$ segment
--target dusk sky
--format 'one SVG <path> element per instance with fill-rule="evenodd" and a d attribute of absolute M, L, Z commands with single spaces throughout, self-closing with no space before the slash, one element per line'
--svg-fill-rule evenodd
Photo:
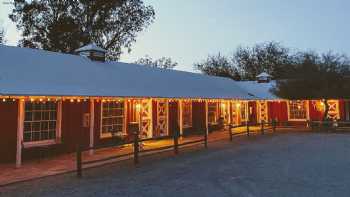
<path fill-rule="evenodd" d="M 147 0 L 143 2 L 154 6 L 156 13 L 156 20 L 147 30 L 139 35 L 131 53 L 122 55 L 121 61 L 132 62 L 146 54 L 154 58 L 168 56 L 179 63 L 178 70 L 194 71 L 192 64 L 206 58 L 208 54 L 215 54 L 219 52 L 223 54 L 230 54 L 240 45 L 246 45 L 250 46 L 256 43 L 268 41 L 277 41 L 288 47 L 295 49 L 311 49 L 321 52 L 331 50 L 342 53 L 350 54 L 350 27 L 349 23 L 350 15 L 350 0 L 344 0 L 257 0 L 179 0 L 175 1 L 167 0 Z M 16 30 L 15 25 L 10 22 L 7 17 L 11 9 L 11 5 L 4 5 L 5 0 L 0 0 L 0 23 L 6 30 L 7 45 L 15 45 L 21 34 Z"/>

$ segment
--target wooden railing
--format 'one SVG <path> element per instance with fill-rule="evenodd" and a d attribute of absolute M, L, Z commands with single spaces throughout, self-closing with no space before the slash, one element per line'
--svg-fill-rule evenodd
<path fill-rule="evenodd" d="M 174 154 L 179 154 L 179 148 L 194 145 L 203 144 L 206 149 L 208 146 L 208 134 L 205 128 L 200 139 L 193 140 L 191 141 L 186 141 L 180 144 L 179 137 L 179 131 L 175 132 L 172 136 L 167 136 L 143 139 L 140 139 L 138 131 L 133 134 L 134 138 L 131 142 L 125 143 L 116 144 L 112 146 L 96 146 L 92 148 L 88 148 L 82 149 L 78 144 L 76 154 L 77 176 L 82 177 L 83 166 L 96 163 L 109 161 L 112 160 L 129 156 L 133 158 L 135 165 L 139 164 L 139 158 L 144 155 L 161 151 L 173 150 Z M 282 122 L 272 121 L 271 122 L 251 123 L 246 122 L 242 124 L 238 125 L 225 125 L 228 129 L 229 135 L 229 140 L 232 141 L 234 136 L 243 135 L 249 136 L 259 134 L 263 135 L 267 133 L 274 133 L 278 131 L 278 129 L 291 128 L 311 128 L 311 131 L 315 131 L 317 128 L 321 129 L 325 128 L 329 128 L 333 130 L 350 130 L 350 122 L 318 121 L 308 121 L 303 125 L 295 125 L 294 123 L 286 121 Z M 133 147 L 132 151 L 128 153 L 121 154 L 99 159 L 88 161 L 83 161 L 82 153 L 86 151 L 102 149 L 103 148 L 116 148 L 125 146 L 126 145 L 132 145 Z M 144 142 L 156 141 L 159 140 L 171 140 L 174 142 L 170 145 L 169 145 L 148 149 L 140 148 Z"/>
<path fill-rule="evenodd" d="M 205 129 L 202 136 L 198 139 L 181 143 L 179 141 L 179 131 L 175 132 L 172 136 L 168 136 L 156 137 L 152 138 L 140 139 L 138 131 L 133 134 L 134 137 L 132 141 L 127 143 L 123 143 L 111 146 L 97 146 L 90 148 L 83 148 L 79 145 L 77 145 L 76 156 L 76 162 L 77 176 L 82 178 L 82 173 L 84 165 L 87 165 L 99 163 L 117 159 L 125 157 L 132 157 L 136 166 L 140 162 L 139 158 L 144 155 L 158 152 L 160 151 L 173 150 L 174 154 L 178 154 L 181 147 L 203 144 L 206 149 L 208 146 L 208 135 Z M 83 161 L 83 152 L 90 151 L 94 151 L 105 148 L 118 148 L 126 145 L 133 145 L 133 149 L 132 152 L 121 154 L 94 160 L 87 161 Z M 148 149 L 141 148 L 144 142 L 156 141 L 159 140 L 173 140 L 173 144 L 154 148 Z"/>

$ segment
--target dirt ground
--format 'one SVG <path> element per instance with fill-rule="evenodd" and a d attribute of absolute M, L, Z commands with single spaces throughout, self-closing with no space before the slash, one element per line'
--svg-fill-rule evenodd
<path fill-rule="evenodd" d="M 161 196 L 171 197 L 188 196 L 234 196 L 253 197 L 258 196 L 275 197 L 297 197 L 350 196 L 350 134 L 308 133 L 280 133 L 261 136 L 241 137 L 235 138 L 233 142 L 221 141 L 209 144 L 209 149 L 205 150 L 202 146 L 184 150 L 176 157 L 170 152 L 140 158 L 140 165 L 135 167 L 131 161 L 127 161 L 86 170 L 82 179 L 77 179 L 74 174 L 67 174 L 49 177 L 28 182 L 20 183 L 0 188 L 0 196 L 133 196 L 137 197 L 144 196 L 154 197 Z"/>

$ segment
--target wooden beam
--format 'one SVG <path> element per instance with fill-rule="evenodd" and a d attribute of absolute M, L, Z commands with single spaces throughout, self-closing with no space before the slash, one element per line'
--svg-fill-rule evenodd
<path fill-rule="evenodd" d="M 178 104 L 179 114 L 179 124 L 180 136 L 184 135 L 183 134 L 183 118 L 182 103 L 184 101 L 180 100 L 179 101 L 179 106 Z"/>
<path fill-rule="evenodd" d="M 21 167 L 22 163 L 22 143 L 23 139 L 24 121 L 24 109 L 25 101 L 19 100 L 18 103 L 18 116 L 17 133 L 17 142 L 16 159 L 16 166 L 17 168 Z"/>
<path fill-rule="evenodd" d="M 170 123 L 169 118 L 169 100 L 166 100 L 166 123 L 167 121 L 166 126 L 166 134 L 168 137 L 169 133 L 169 121 Z"/>
<path fill-rule="evenodd" d="M 90 120 L 89 137 L 90 135 L 89 143 L 89 147 L 92 148 L 94 147 L 94 123 L 95 117 L 94 119 L 95 112 L 94 103 L 94 99 L 90 99 Z M 89 153 L 90 153 L 91 156 L 94 152 L 93 149 L 90 149 Z"/>
<path fill-rule="evenodd" d="M 205 118 L 206 132 L 207 136 L 209 132 L 209 127 L 208 129 L 209 125 L 208 120 L 208 102 L 206 99 L 205 104 Z"/>

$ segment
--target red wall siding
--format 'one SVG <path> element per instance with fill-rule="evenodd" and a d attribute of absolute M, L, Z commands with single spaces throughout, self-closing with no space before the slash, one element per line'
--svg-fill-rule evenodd
<path fill-rule="evenodd" d="M 18 107 L 18 103 L 16 102 L 1 102 L 0 105 L 0 135 L 1 133 L 0 142 L 0 162 L 11 162 L 15 161 L 16 155 L 17 132 L 17 123 Z"/>
<path fill-rule="evenodd" d="M 248 102 L 248 106 L 249 122 L 252 123 L 257 123 L 257 106 L 256 101 L 252 101 Z"/>
<path fill-rule="evenodd" d="M 193 102 L 192 109 L 192 116 L 193 130 L 197 132 L 204 132 L 206 126 L 205 123 L 205 113 L 206 115 L 205 108 L 205 103 L 203 102 Z"/>
<path fill-rule="evenodd" d="M 282 101 L 280 102 L 268 102 L 268 112 L 269 120 L 276 119 L 278 121 L 287 121 L 288 119 L 288 114 L 287 109 L 288 111 L 287 104 L 284 100 L 282 103 Z"/>
<path fill-rule="evenodd" d="M 178 108 L 178 102 L 169 102 L 169 131 L 169 135 L 173 135 L 174 131 L 176 131 L 176 129 L 179 133 L 179 125 Z"/>
<path fill-rule="evenodd" d="M 346 116 L 345 101 L 343 100 L 339 100 L 339 106 L 340 120 L 344 120 L 342 121 L 346 120 Z"/>
<path fill-rule="evenodd" d="M 319 121 L 323 119 L 323 114 L 325 114 L 321 111 L 318 111 L 315 107 L 313 103 L 315 102 L 313 101 L 309 101 L 309 114 L 310 120 L 315 121 Z"/>
<path fill-rule="evenodd" d="M 84 113 L 89 113 L 89 102 L 72 103 L 68 101 L 63 101 L 62 104 L 62 141 L 64 148 L 64 150 L 70 152 L 75 150 L 76 148 L 77 143 L 79 143 L 84 147 L 88 147 L 89 143 L 89 128 L 84 128 L 83 125 L 83 117 Z"/>

